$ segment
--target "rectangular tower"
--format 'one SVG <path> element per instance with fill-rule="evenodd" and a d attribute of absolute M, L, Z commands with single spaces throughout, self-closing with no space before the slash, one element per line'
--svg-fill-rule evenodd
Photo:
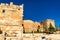
<path fill-rule="evenodd" d="M 21 5 L 15 5 L 11 2 L 10 4 L 5 3 L 7 4 L 3 3 L 1 3 L 0 6 L 0 31 L 1 29 L 3 33 L 7 35 L 5 35 L 7 38 L 7 40 L 9 39 L 10 40 L 11 38 L 10 39 L 7 37 L 17 37 L 18 39 L 17 40 L 19 39 L 20 40 L 21 36 L 22 38 L 23 30 L 23 25 L 22 27 L 23 21 L 23 4 Z M 12 38 L 12 40 L 13 40 L 13 39 Z"/>

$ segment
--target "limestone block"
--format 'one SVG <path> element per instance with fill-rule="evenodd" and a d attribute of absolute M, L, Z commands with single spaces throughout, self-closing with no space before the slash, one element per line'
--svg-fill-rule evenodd
<path fill-rule="evenodd" d="M 32 32 L 34 29 L 34 22 L 30 20 L 24 20 L 24 24 L 25 32 Z"/>
<path fill-rule="evenodd" d="M 0 34 L 0 40 L 4 40 L 4 35 Z"/>
<path fill-rule="evenodd" d="M 28 38 L 24 37 L 23 40 L 35 40 L 32 38 Z"/>
<path fill-rule="evenodd" d="M 23 23 L 21 22 L 23 19 L 23 6 L 21 7 L 20 8 L 21 4 L 20 6 L 16 5 L 14 5 L 11 1 L 10 5 L 8 4 L 9 5 L 5 5 L 3 2 L 0 6 L 0 10 L 1 8 L 0 13 L 0 19 L 4 21 L 5 25 L 7 23 L 8 24 L 15 25 L 20 24 L 21 25 Z M 20 10 L 19 11 L 19 9 L 20 9 Z M 19 22 L 20 20 L 20 23 Z M 1 23 L 1 22 L 0 21 L 0 23 Z"/>

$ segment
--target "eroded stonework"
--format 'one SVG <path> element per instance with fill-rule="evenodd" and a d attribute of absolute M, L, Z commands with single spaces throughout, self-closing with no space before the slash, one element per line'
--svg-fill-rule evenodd
<path fill-rule="evenodd" d="M 1 3 L 0 6 L 0 29 L 2 32 L 2 34 L 4 34 L 6 40 L 10 40 L 10 37 L 13 37 L 11 38 L 16 37 L 20 40 L 22 38 L 23 30 L 23 25 L 22 27 L 23 21 L 23 5 L 18 6 L 20 5 L 15 5 L 11 2 L 10 4 Z M 13 40 L 13 39 L 12 38 L 12 40 Z"/>
<path fill-rule="evenodd" d="M 50 24 L 55 28 L 56 28 L 55 25 L 55 24 L 54 20 L 50 19 L 46 19 L 48 20 L 45 20 L 41 22 L 34 22 L 31 20 L 24 20 L 24 28 L 25 32 L 38 32 L 36 31 L 41 32 L 45 32 L 46 31 L 45 28 L 47 28 L 47 31 L 50 26 Z"/>

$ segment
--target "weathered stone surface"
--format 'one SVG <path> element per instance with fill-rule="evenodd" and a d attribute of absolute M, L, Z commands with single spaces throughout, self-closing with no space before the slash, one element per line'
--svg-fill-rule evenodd
<path fill-rule="evenodd" d="M 2 33 L 3 31 L 5 35 L 4 36 L 7 37 L 6 40 L 11 40 L 8 38 L 13 37 L 10 39 L 15 40 L 14 37 L 17 37 L 18 39 L 22 38 L 23 30 L 23 25 L 22 27 L 23 21 L 23 5 L 17 6 L 19 5 L 15 5 L 11 2 L 10 4 L 6 4 L 2 3 L 0 5 L 0 10 L 1 8 L 0 13 L 0 28 L 2 31 Z M 4 37 L 1 39 L 2 40 L 3 40 Z M 2 36 L 1 35 L 1 37 L 2 37 Z"/>
<path fill-rule="evenodd" d="M 24 20 L 24 26 L 25 32 L 32 32 L 34 29 L 34 22 L 30 20 Z"/>
<path fill-rule="evenodd" d="M 50 19 L 46 19 L 48 20 L 43 21 L 43 26 L 46 26 L 48 29 L 50 25 L 50 22 L 54 28 L 56 28 L 55 25 L 55 24 L 54 20 Z"/>
<path fill-rule="evenodd" d="M 13 25 L 17 25 L 22 24 L 23 16 L 23 6 L 21 4 L 21 7 L 17 5 L 11 4 L 10 2 L 10 5 L 2 4 L 0 6 L 0 10 L 1 8 L 0 13 L 0 20 L 1 18 L 0 22 L 1 24 L 1 22 L 7 24 Z M 4 22 L 2 22 L 2 21 L 3 21 Z"/>
<path fill-rule="evenodd" d="M 51 23 L 54 28 L 56 28 L 55 25 L 55 24 L 54 20 L 50 19 L 46 19 L 48 20 L 45 20 L 41 22 L 34 22 L 31 20 L 24 20 L 24 28 L 25 32 L 34 32 L 32 31 L 37 32 L 38 29 L 39 31 L 40 32 L 44 32 L 45 30 L 45 28 L 49 28 L 50 24 Z"/>
<path fill-rule="evenodd" d="M 0 34 L 0 40 L 4 40 L 4 35 L 2 34 Z"/>

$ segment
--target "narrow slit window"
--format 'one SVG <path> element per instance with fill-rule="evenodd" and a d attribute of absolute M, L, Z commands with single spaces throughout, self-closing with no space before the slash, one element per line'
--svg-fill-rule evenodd
<path fill-rule="evenodd" d="M 22 26 L 24 26 L 23 23 Z"/>

